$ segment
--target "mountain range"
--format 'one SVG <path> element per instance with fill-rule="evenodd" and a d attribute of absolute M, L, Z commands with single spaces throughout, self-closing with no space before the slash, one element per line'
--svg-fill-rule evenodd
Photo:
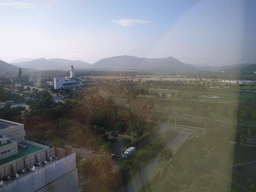
<path fill-rule="evenodd" d="M 254 71 L 256 71 L 256 64 L 239 64 L 227 66 L 217 67 L 204 66 L 194 65 L 183 63 L 176 59 L 172 57 L 162 58 L 143 58 L 131 56 L 116 56 L 114 57 L 104 58 L 93 64 L 91 64 L 81 61 L 77 60 L 55 59 L 47 59 L 43 58 L 25 61 L 26 62 L 17 62 L 20 60 L 17 60 L 11 65 L 5 62 L 0 61 L 0 67 L 1 73 L 7 73 L 18 72 L 18 67 L 23 68 L 41 70 L 62 70 L 66 71 L 72 64 L 76 69 L 99 70 L 108 70 L 123 71 L 127 70 L 132 71 L 138 71 L 161 72 L 184 72 L 207 71 L 224 71 L 224 73 L 237 73 L 242 72 L 246 74 L 254 74 Z"/>
<path fill-rule="evenodd" d="M 9 64 L 1 60 L 0 61 L 0 75 L 3 76 L 1 75 L 6 76 L 13 76 L 13 74 L 18 74 L 19 68 L 19 67 Z M 26 69 L 22 69 L 22 72 L 26 72 L 25 73 L 34 71 L 36 70 Z"/>
<path fill-rule="evenodd" d="M 256 64 L 238 64 L 233 66 L 232 66 L 228 68 L 223 69 L 224 73 L 229 74 L 234 74 L 249 75 L 255 75 L 256 71 Z"/>
<path fill-rule="evenodd" d="M 37 59 L 23 62 L 17 62 L 17 59 L 13 65 L 24 68 L 29 68 L 39 70 L 66 70 L 72 65 L 77 69 L 84 69 L 107 70 L 123 70 L 146 71 L 170 72 L 179 72 L 200 70 L 200 68 L 192 65 L 183 63 L 178 60 L 172 57 L 162 58 L 151 59 L 153 58 L 142 58 L 131 56 L 118 56 L 114 57 L 105 58 L 99 61 L 92 65 L 88 63 L 81 61 L 77 60 L 53 59 L 48 60 L 44 58 Z"/>
<path fill-rule="evenodd" d="M 189 71 L 193 71 L 198 70 L 198 68 L 192 65 L 187 64 L 183 63 L 178 60 L 173 58 L 174 57 L 162 58 L 158 58 L 154 59 L 150 58 L 141 58 L 130 56 L 115 56 L 117 57 L 112 57 L 103 59 L 95 63 L 95 64 L 91 66 L 96 69 L 119 70 L 132 70 L 149 71 L 168 72 Z"/>
<path fill-rule="evenodd" d="M 81 69 L 85 69 L 91 66 L 87 63 L 82 61 L 76 60 L 57 59 L 50 59 L 48 60 L 44 58 L 40 58 L 38 59 L 33 60 L 17 63 L 13 63 L 13 65 L 15 65 L 19 67 L 26 68 L 34 69 L 39 70 L 66 70 L 72 65 L 76 67 L 74 68 Z"/>

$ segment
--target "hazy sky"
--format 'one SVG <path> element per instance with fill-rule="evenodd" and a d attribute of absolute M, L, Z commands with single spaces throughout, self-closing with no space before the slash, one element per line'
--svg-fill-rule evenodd
<path fill-rule="evenodd" d="M 22 1 L 0 0 L 0 59 L 9 62 L 21 58 L 58 58 L 87 61 L 91 64 L 103 58 L 112 56 L 125 55 L 154 58 L 171 56 L 183 62 L 192 64 L 225 65 L 240 63 L 251 63 L 256 62 L 256 0 L 250 0 L 175 0 L 106 0 L 102 1 L 98 0 L 26 0 Z"/>

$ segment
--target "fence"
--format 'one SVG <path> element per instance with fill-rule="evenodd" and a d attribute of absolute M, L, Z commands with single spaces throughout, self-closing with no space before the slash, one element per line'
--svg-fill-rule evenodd
<path fill-rule="evenodd" d="M 46 158 L 52 157 L 53 156 L 58 158 L 56 159 L 61 159 L 66 156 L 70 154 L 72 154 L 68 151 L 60 148 L 55 147 L 53 148 L 49 148 L 43 149 L 34 153 L 32 153 L 28 155 L 15 160 L 0 166 L 0 178 L 1 178 L 12 173 L 12 169 L 15 174 L 18 170 L 25 168 L 23 167 L 27 166 L 31 168 L 34 164 L 36 161 L 40 162 L 46 160 Z"/>

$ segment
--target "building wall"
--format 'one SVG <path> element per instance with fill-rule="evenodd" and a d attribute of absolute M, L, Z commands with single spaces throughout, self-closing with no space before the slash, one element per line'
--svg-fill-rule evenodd
<path fill-rule="evenodd" d="M 65 192 L 77 192 L 78 190 L 78 174 L 77 169 L 74 170 L 65 175 L 53 182 L 47 185 L 41 189 L 40 189 L 36 192 L 58 192 L 56 191 Z"/>
<path fill-rule="evenodd" d="M 10 156 L 14 155 L 18 153 L 17 143 L 13 141 L 11 141 L 13 142 L 7 145 L 3 145 L 5 146 L 0 147 L 0 160 L 4 159 Z"/>
<path fill-rule="evenodd" d="M 72 154 L 61 159 L 57 161 L 51 163 L 43 167 L 38 169 L 31 173 L 26 174 L 26 175 L 21 177 L 17 180 L 14 180 L 7 184 L 6 183 L 0 188 L 0 192 L 31 192 L 38 191 L 42 192 L 47 191 L 78 191 L 78 179 L 76 165 L 76 157 L 75 153 Z"/>
<path fill-rule="evenodd" d="M 7 127 L 9 128 L 1 129 L 0 131 L 0 135 L 4 135 L 10 139 L 10 140 L 14 140 L 18 142 L 24 140 L 25 133 L 24 126 L 23 124 L 15 123 L 15 125 L 13 126 Z M 11 122 L 10 121 L 2 120 L 1 118 L 1 121 Z M 14 124 L 13 122 L 10 123 Z"/>
<path fill-rule="evenodd" d="M 46 159 L 46 152 L 44 151 L 47 151 L 48 157 L 55 156 L 56 152 L 55 148 L 48 148 L 44 150 L 43 150 L 33 153 L 30 154 L 24 157 L 19 158 L 13 161 L 7 163 L 0 166 L 0 173 L 1 177 L 11 174 L 11 170 L 10 167 L 12 167 L 14 171 L 15 172 L 16 172 L 20 169 L 24 168 L 24 159 L 25 161 L 27 166 L 31 168 L 35 162 L 35 157 L 37 157 L 38 161 L 42 161 Z"/>
<path fill-rule="evenodd" d="M 54 89 L 59 89 L 63 87 L 63 85 L 61 85 L 65 83 L 65 78 L 54 78 Z"/>

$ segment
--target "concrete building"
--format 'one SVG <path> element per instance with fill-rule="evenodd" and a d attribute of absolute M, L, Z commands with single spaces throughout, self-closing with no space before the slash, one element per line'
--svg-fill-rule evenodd
<path fill-rule="evenodd" d="M 25 133 L 24 126 L 23 124 L 18 123 L 5 120 L 0 119 L 0 134 L 1 136 L 5 136 L 12 140 L 19 142 L 24 140 Z"/>
<path fill-rule="evenodd" d="M 21 84 L 29 82 L 29 76 L 22 76 L 18 77 L 14 77 L 10 78 L 11 83 L 14 84 Z"/>
<path fill-rule="evenodd" d="M 75 69 L 72 64 L 72 66 L 68 69 L 70 70 L 70 75 L 69 77 L 61 78 L 54 78 L 54 83 L 53 81 L 54 87 L 54 89 L 61 89 L 61 88 L 65 89 L 69 89 L 74 90 L 82 85 L 86 83 L 87 84 L 92 84 L 95 80 L 88 77 L 86 79 L 82 79 L 79 77 L 75 77 Z"/>
<path fill-rule="evenodd" d="M 22 70 L 23 69 L 19 68 L 19 71 L 17 76 L 15 77 L 10 78 L 11 83 L 14 84 L 20 84 L 27 83 L 29 80 L 29 76 L 22 76 Z"/>
<path fill-rule="evenodd" d="M 78 191 L 78 175 L 76 165 L 76 156 L 74 152 L 73 154 L 63 149 L 57 148 L 53 148 L 29 141 L 24 139 L 25 133 L 23 124 L 13 122 L 0 119 L 0 192 L 31 192 L 38 191 L 42 192 L 47 191 L 61 191 L 65 192 L 74 191 Z"/>

